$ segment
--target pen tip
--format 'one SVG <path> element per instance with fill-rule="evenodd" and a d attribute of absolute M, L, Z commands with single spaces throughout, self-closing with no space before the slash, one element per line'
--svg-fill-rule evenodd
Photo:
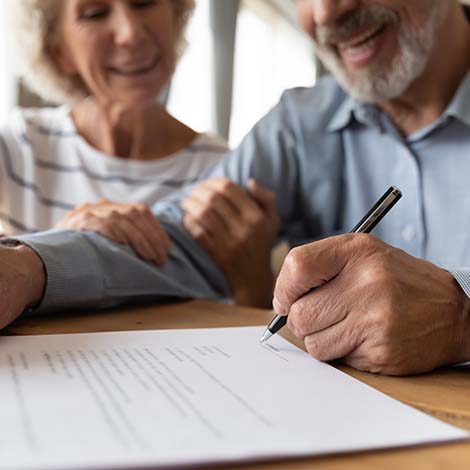
<path fill-rule="evenodd" d="M 272 336 L 272 333 L 267 329 L 264 333 L 260 339 L 260 343 L 262 344 L 269 340 Z"/>

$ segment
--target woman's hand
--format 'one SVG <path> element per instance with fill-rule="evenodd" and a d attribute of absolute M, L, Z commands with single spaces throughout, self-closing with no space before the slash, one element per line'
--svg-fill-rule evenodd
<path fill-rule="evenodd" d="M 167 234 L 147 205 L 143 204 L 131 204 L 117 203 L 107 200 L 101 200 L 95 203 L 87 203 L 79 206 L 67 213 L 64 218 L 57 223 L 54 228 L 97 232 L 115 242 L 130 245 L 142 259 L 162 265 L 166 260 L 170 246 L 170 240 Z"/>
<path fill-rule="evenodd" d="M 279 218 L 277 212 L 276 199 L 273 192 L 261 186 L 253 180 L 248 181 L 248 193 L 226 178 L 213 178 L 205 181 L 195 188 L 188 198 L 183 201 L 182 207 L 185 211 L 184 222 L 186 228 L 194 239 L 207 251 L 218 265 L 228 280 L 236 303 L 242 305 L 249 305 L 259 307 L 270 307 L 273 293 L 273 277 L 271 269 L 271 253 L 279 228 Z"/>

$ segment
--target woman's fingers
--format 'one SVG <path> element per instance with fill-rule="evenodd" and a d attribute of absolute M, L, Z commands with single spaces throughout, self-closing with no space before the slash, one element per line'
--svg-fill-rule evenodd
<path fill-rule="evenodd" d="M 154 260 L 161 264 L 165 262 L 170 248 L 171 242 L 166 232 L 162 226 L 151 212 L 147 205 L 135 205 L 123 210 L 123 215 L 129 220 L 138 228 L 150 247 L 154 255 Z"/>
<path fill-rule="evenodd" d="M 198 220 L 194 218 L 191 214 L 186 214 L 184 220 L 184 224 L 186 229 L 193 239 L 196 240 L 199 245 L 213 257 L 216 262 L 218 262 L 218 254 L 219 252 L 217 243 L 214 239 L 210 231 L 200 224 Z"/>
<path fill-rule="evenodd" d="M 69 212 L 55 227 L 62 228 L 85 231 L 85 230 L 94 231 L 118 243 L 128 243 L 143 260 L 151 261 L 162 264 L 166 261 L 171 242 L 166 232 L 147 206 L 142 204 L 123 204 L 102 200 L 94 204 L 86 203 Z"/>
<path fill-rule="evenodd" d="M 114 226 L 109 224 L 103 224 L 101 218 L 96 216 L 91 213 L 87 213 L 85 219 L 82 215 L 80 222 L 76 221 L 74 225 L 73 221 L 68 228 L 76 230 L 85 231 L 92 231 L 100 234 L 114 242 L 119 243 L 126 243 L 126 235 L 118 226 Z"/>
<path fill-rule="evenodd" d="M 268 306 L 272 298 L 273 281 L 270 265 L 270 252 L 277 234 L 279 222 L 276 209 L 276 201 L 273 193 L 253 181 L 249 182 L 247 191 L 227 179 L 221 178 L 213 178 L 203 182 L 193 190 L 188 198 L 182 202 L 182 207 L 185 212 L 183 222 L 189 233 L 211 256 L 225 275 L 231 288 L 233 297 L 237 303 L 244 305 Z"/>
<path fill-rule="evenodd" d="M 205 220 L 211 217 L 217 217 L 225 223 L 228 229 L 230 227 L 233 220 L 240 220 L 240 211 L 234 200 L 227 194 L 211 186 L 209 182 L 205 182 L 195 189 L 188 199 L 190 200 L 197 201 L 199 205 L 197 215 L 195 214 L 201 221 Z"/>
<path fill-rule="evenodd" d="M 159 251 L 149 241 L 147 235 L 140 224 L 135 222 L 131 217 L 118 213 L 111 216 L 114 227 L 119 227 L 125 235 L 126 241 L 136 252 L 142 259 L 149 261 L 153 261 L 159 264 L 163 262 L 162 256 L 161 256 Z"/>
<path fill-rule="evenodd" d="M 253 198 L 269 216 L 277 216 L 277 205 L 276 196 L 274 192 L 262 186 L 254 179 L 250 179 L 248 182 L 248 189 L 249 193 Z"/>
<path fill-rule="evenodd" d="M 182 202 L 181 206 L 185 212 L 184 222 L 186 226 L 186 220 L 191 220 L 192 224 L 200 226 L 197 230 L 198 234 L 201 230 L 210 234 L 215 238 L 220 238 L 225 239 L 229 234 L 229 228 L 225 220 L 218 211 L 212 210 L 206 204 L 196 197 L 189 197 Z"/>

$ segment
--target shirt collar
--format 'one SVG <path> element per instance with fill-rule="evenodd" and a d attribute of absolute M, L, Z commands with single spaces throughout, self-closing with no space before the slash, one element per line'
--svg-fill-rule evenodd
<path fill-rule="evenodd" d="M 335 132 L 340 130 L 348 126 L 351 121 L 353 116 L 353 112 L 360 104 L 351 96 L 346 94 L 343 101 L 334 114 L 327 127 L 327 130 L 331 132 Z"/>
<path fill-rule="evenodd" d="M 380 110 L 373 104 L 359 102 L 354 98 L 347 94 L 328 124 L 327 130 L 331 132 L 335 132 L 345 128 L 354 120 L 367 126 L 374 127 L 382 130 L 382 124 L 380 120 Z"/>
<path fill-rule="evenodd" d="M 377 127 L 381 127 L 379 118 L 380 112 L 376 106 L 359 102 L 349 95 L 345 95 L 344 99 L 328 124 L 327 129 L 330 132 L 336 132 L 348 126 L 354 118 L 363 124 Z M 441 117 L 441 119 L 447 117 L 454 117 L 470 127 L 470 71 L 464 79 L 453 98 Z"/>
<path fill-rule="evenodd" d="M 449 105 L 444 113 L 445 116 L 451 116 L 459 120 L 470 127 L 470 71 L 464 79 L 450 103 Z"/>

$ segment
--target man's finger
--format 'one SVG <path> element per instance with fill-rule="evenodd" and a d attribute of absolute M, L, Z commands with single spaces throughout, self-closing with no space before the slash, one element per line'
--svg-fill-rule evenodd
<path fill-rule="evenodd" d="M 305 346 L 310 355 L 320 361 L 330 361 L 343 358 L 352 352 L 358 346 L 359 338 L 358 328 L 354 327 L 346 319 L 324 330 L 305 337 Z"/>
<path fill-rule="evenodd" d="M 222 196 L 225 201 L 229 204 L 245 218 L 246 216 L 249 221 L 253 214 L 256 215 L 259 211 L 259 207 L 258 205 L 247 192 L 238 185 L 227 179 L 213 179 L 207 180 L 206 187 L 211 189 L 215 192 Z"/>
<path fill-rule="evenodd" d="M 322 240 L 292 249 L 286 258 L 276 282 L 273 305 L 274 309 L 280 314 L 287 315 L 292 304 L 312 289 L 321 286 L 339 274 L 354 254 L 353 239 L 364 235 L 348 234 Z"/>
<path fill-rule="evenodd" d="M 207 231 L 212 233 L 215 236 L 227 237 L 230 229 L 226 218 L 220 216 L 219 212 L 211 208 L 207 208 L 207 205 L 196 197 L 191 197 L 184 200 L 181 204 L 181 206 L 187 214 L 191 216 L 191 220 L 197 221 L 197 223 L 203 226 Z"/>
<path fill-rule="evenodd" d="M 184 225 L 186 229 L 192 237 L 205 250 L 213 257 L 216 251 L 216 243 L 211 234 L 205 227 L 200 224 L 198 220 L 193 218 L 190 214 L 186 214 L 184 218 Z"/>
<path fill-rule="evenodd" d="M 261 185 L 254 179 L 250 179 L 248 182 L 248 187 L 249 193 L 253 198 L 261 207 L 266 213 L 270 215 L 277 214 L 276 196 L 274 192 L 268 189 Z"/>
<path fill-rule="evenodd" d="M 344 293 L 344 287 L 339 280 L 340 275 L 328 283 L 303 296 L 292 304 L 289 311 L 288 326 L 291 331 L 297 336 L 301 338 L 320 332 L 333 326 L 343 321 L 349 313 L 348 304 L 342 301 L 342 297 Z"/>

